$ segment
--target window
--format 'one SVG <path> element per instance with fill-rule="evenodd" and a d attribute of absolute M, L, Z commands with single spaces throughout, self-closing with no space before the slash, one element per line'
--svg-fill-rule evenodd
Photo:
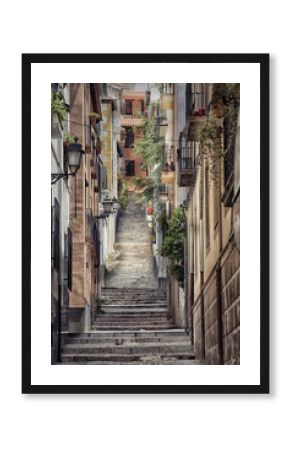
<path fill-rule="evenodd" d="M 135 161 L 131 160 L 125 162 L 126 176 L 135 176 Z"/>
<path fill-rule="evenodd" d="M 52 207 L 51 222 L 52 220 L 51 227 L 52 236 L 51 239 L 51 249 L 52 265 L 54 269 L 58 272 L 59 272 L 60 266 L 60 235 L 59 237 L 60 231 L 60 209 L 59 204 L 56 198 L 55 197 L 54 202 L 54 203 Z"/>
<path fill-rule="evenodd" d="M 140 111 L 142 114 L 143 115 L 145 110 L 144 103 L 144 101 L 142 100 L 140 100 Z"/>
<path fill-rule="evenodd" d="M 107 171 L 106 167 L 102 166 L 101 169 L 101 175 L 102 179 L 101 177 L 102 182 L 101 189 L 102 191 L 107 190 L 108 186 L 107 177 Z"/>
<path fill-rule="evenodd" d="M 125 100 L 125 115 L 132 115 L 133 108 L 132 105 L 132 101 L 130 100 Z"/>
<path fill-rule="evenodd" d="M 125 147 L 126 148 L 132 148 L 134 145 L 134 132 L 132 128 L 127 128 L 126 130 Z"/>

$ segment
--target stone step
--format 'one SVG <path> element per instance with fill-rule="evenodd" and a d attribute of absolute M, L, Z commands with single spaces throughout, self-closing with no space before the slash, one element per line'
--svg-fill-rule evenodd
<path fill-rule="evenodd" d="M 190 345 L 181 343 L 167 344 L 168 343 L 162 344 L 158 343 L 154 344 L 150 343 L 141 343 L 139 344 L 131 344 L 127 345 L 121 344 L 122 345 L 110 344 L 66 344 L 63 349 L 63 354 L 67 355 L 70 354 L 88 354 L 99 355 L 100 353 L 104 354 L 125 355 L 129 355 L 136 354 L 140 355 L 157 354 L 165 354 L 169 353 L 172 354 L 187 353 L 188 355 L 192 354 L 192 349 Z"/>
<path fill-rule="evenodd" d="M 137 314 L 113 314 L 105 313 L 103 314 L 98 314 L 95 318 L 94 323 L 105 322 L 110 322 L 114 323 L 119 322 L 124 322 L 133 323 L 145 321 L 146 323 L 150 322 L 155 323 L 159 321 L 163 323 L 168 321 L 167 313 L 162 314 L 157 312 L 156 314 L 152 313 L 146 315 L 145 313 Z"/>
<path fill-rule="evenodd" d="M 126 303 L 126 301 L 130 304 L 134 304 L 135 301 L 136 303 L 137 304 L 143 303 L 146 304 L 151 303 L 155 305 L 162 304 L 166 306 L 167 302 L 166 298 L 161 298 L 143 297 L 139 297 L 119 296 L 107 296 L 105 297 L 101 297 L 101 300 L 105 303 L 112 303 L 112 304 L 116 302 Z"/>
<path fill-rule="evenodd" d="M 117 325 L 115 323 L 113 327 L 111 323 L 101 323 L 96 325 L 94 324 L 91 326 L 92 330 L 110 330 L 114 331 L 125 330 L 141 330 L 139 331 L 146 330 L 150 330 L 167 329 L 174 328 L 174 326 L 172 323 L 171 325 L 167 323 L 163 324 L 158 323 L 154 324 L 129 324 L 127 324 L 129 323 Z"/>
<path fill-rule="evenodd" d="M 156 312 L 151 307 L 147 312 L 145 308 L 123 308 L 121 309 L 114 306 L 112 307 L 103 307 L 102 312 L 97 314 L 96 318 L 106 317 L 110 316 L 115 317 L 121 316 L 122 317 L 140 317 L 140 318 L 144 317 L 153 318 L 160 317 L 160 318 L 168 316 L 168 312 L 167 308 L 163 308 L 160 312 L 160 308 L 156 308 Z"/>
<path fill-rule="evenodd" d="M 122 345 L 126 345 L 134 343 L 155 343 L 186 344 L 190 345 L 190 340 L 188 336 L 168 336 L 168 335 L 161 337 L 148 336 L 146 337 L 129 337 L 120 335 L 117 337 L 100 336 L 98 337 L 66 337 L 64 341 L 65 345 L 68 344 L 98 344 L 103 343 L 110 344 L 114 344 L 118 343 Z"/>
<path fill-rule="evenodd" d="M 154 305 L 155 304 L 149 305 L 141 305 L 137 304 L 136 306 L 133 306 L 129 304 L 120 305 L 106 304 L 107 305 L 102 305 L 102 310 L 106 313 L 112 313 L 117 314 L 121 313 L 129 314 L 133 314 L 138 313 L 136 314 L 151 313 L 159 313 L 168 312 L 168 309 L 166 307 L 162 307 Z"/>
<path fill-rule="evenodd" d="M 124 292 L 120 293 L 115 292 L 107 293 L 102 292 L 101 298 L 105 299 L 116 298 L 140 299 L 144 299 L 161 300 L 166 300 L 166 295 L 160 295 L 148 293 L 145 292 L 141 294 L 142 293 L 137 294 L 129 293 Z"/>
<path fill-rule="evenodd" d="M 118 361 L 117 365 L 200 365 L 199 361 L 195 359 L 190 360 L 190 359 L 177 360 L 173 358 L 164 358 L 160 360 L 152 358 L 146 360 L 144 359 L 140 361 Z M 110 361 L 106 360 L 106 361 L 101 360 L 97 361 L 91 360 L 79 360 L 75 361 L 72 356 L 68 356 L 68 357 L 64 359 L 62 363 L 57 363 L 60 365 L 64 364 L 69 365 L 116 365 L 116 361 Z"/>
<path fill-rule="evenodd" d="M 64 333 L 63 336 L 69 338 L 96 338 L 100 337 L 127 338 L 150 338 L 155 337 L 159 338 L 174 337 L 172 338 L 180 337 L 184 337 L 184 336 L 188 337 L 184 329 L 180 328 L 172 328 L 167 330 L 162 329 L 156 330 L 143 330 L 145 331 L 138 330 L 134 331 L 128 330 L 117 330 L 119 331 L 109 330 L 93 331 L 86 333 Z"/>
<path fill-rule="evenodd" d="M 115 292 L 111 292 L 113 293 L 107 294 L 102 293 L 101 298 L 102 299 L 106 300 L 113 299 L 133 299 L 140 300 L 145 299 L 143 300 L 160 301 L 166 301 L 166 296 L 164 295 L 155 295 L 143 293 L 143 294 L 122 293 L 119 294 Z"/>
<path fill-rule="evenodd" d="M 161 361 L 171 360 L 177 363 L 182 360 L 194 360 L 195 358 L 193 354 L 189 352 L 183 352 L 181 353 L 176 353 L 172 354 L 168 353 L 156 354 L 149 354 L 145 355 L 136 353 L 137 354 L 116 354 L 112 353 L 106 354 L 101 353 L 99 354 L 81 353 L 77 354 L 69 354 L 63 353 L 62 358 L 62 362 L 94 361 L 97 362 L 103 361 L 104 365 L 108 362 L 114 362 L 115 364 L 131 362 L 135 362 L 152 364 L 152 360 L 157 364 Z"/>
<path fill-rule="evenodd" d="M 144 309 L 145 308 L 154 309 L 152 308 L 160 309 L 158 308 L 168 309 L 168 307 L 167 303 L 160 303 L 160 302 L 155 304 L 149 303 L 134 302 L 128 303 L 128 301 L 118 301 L 110 302 L 112 301 L 108 302 L 103 302 L 101 305 L 101 310 L 104 310 L 108 308 L 112 308 L 113 309 L 111 310 L 124 308 L 125 309 L 131 308 L 134 310 L 138 308 Z"/>
<path fill-rule="evenodd" d="M 134 325 L 140 324 L 140 327 L 142 327 L 142 324 L 149 324 L 156 325 L 159 323 L 163 325 L 165 324 L 171 325 L 172 319 L 166 316 L 162 317 L 148 317 L 144 316 L 140 317 L 132 316 L 124 317 L 120 315 L 113 316 L 104 314 L 105 315 L 98 315 L 92 323 L 92 325 L 105 324 L 111 324 L 113 328 L 115 324 L 136 324 Z"/>
<path fill-rule="evenodd" d="M 113 292 L 120 294 L 125 292 L 126 293 L 131 294 L 129 293 L 138 294 L 147 294 L 149 293 L 158 295 L 162 294 L 166 295 L 166 291 L 164 289 L 154 288 L 146 287 L 148 288 L 125 288 L 122 287 L 118 288 L 104 288 L 102 289 L 102 293 L 107 293 L 109 294 Z"/>

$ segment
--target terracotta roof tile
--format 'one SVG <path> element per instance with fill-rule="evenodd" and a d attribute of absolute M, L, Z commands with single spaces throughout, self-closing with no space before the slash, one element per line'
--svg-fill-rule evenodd
<path fill-rule="evenodd" d="M 122 115 L 121 118 L 121 126 L 128 126 L 132 127 L 137 126 L 143 126 L 144 124 L 144 118 L 140 118 L 132 116 L 126 116 Z"/>
<path fill-rule="evenodd" d="M 126 99 L 145 99 L 145 92 L 130 90 L 124 90 L 123 93 L 123 98 Z"/>

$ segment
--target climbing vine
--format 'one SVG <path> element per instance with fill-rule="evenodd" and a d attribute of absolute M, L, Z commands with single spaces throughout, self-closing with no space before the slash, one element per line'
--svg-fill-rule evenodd
<path fill-rule="evenodd" d="M 65 84 L 60 84 L 58 90 L 59 91 L 53 92 L 51 94 L 51 115 L 56 114 L 57 114 L 59 121 L 62 127 L 66 116 L 66 114 L 69 110 L 69 105 L 65 103 L 64 92 Z"/>
<path fill-rule="evenodd" d="M 226 128 L 227 140 L 227 149 L 233 145 L 235 137 L 237 125 L 238 110 L 240 102 L 240 85 L 235 83 L 234 84 L 226 83 L 218 83 L 213 86 L 212 100 L 213 114 L 207 116 L 198 128 L 198 136 L 201 146 L 202 155 L 208 161 L 211 177 L 215 182 L 220 177 L 220 163 L 221 159 L 225 154 L 224 143 L 222 140 L 222 134 L 224 129 Z"/>
<path fill-rule="evenodd" d="M 185 216 L 182 208 L 179 207 L 174 209 L 172 216 L 168 223 L 168 227 L 163 240 L 161 250 L 160 252 L 161 256 L 167 257 L 169 261 L 169 271 L 172 276 L 179 282 L 180 287 L 184 288 L 184 251 L 185 229 Z"/>

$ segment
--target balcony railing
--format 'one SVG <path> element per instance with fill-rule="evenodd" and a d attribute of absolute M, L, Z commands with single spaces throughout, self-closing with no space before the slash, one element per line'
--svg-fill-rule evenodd
<path fill-rule="evenodd" d="M 180 170 L 183 171 L 188 170 L 192 170 L 193 168 L 193 161 L 192 157 L 181 157 L 180 160 Z"/>
<path fill-rule="evenodd" d="M 164 184 L 161 184 L 157 186 L 157 195 L 168 195 L 168 186 Z"/>
<path fill-rule="evenodd" d="M 180 147 L 182 148 L 178 150 L 178 164 L 179 168 L 178 173 L 178 185 L 184 187 L 189 186 L 191 183 L 193 175 L 194 163 L 194 152 L 193 147 L 189 144 L 189 145 Z"/>

